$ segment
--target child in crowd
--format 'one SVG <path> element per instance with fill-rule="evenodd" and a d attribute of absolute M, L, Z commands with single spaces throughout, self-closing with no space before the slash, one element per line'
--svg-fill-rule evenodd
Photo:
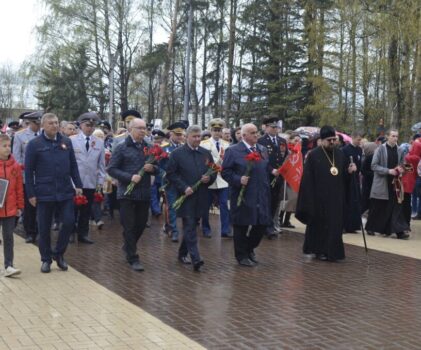
<path fill-rule="evenodd" d="M 14 244 L 13 233 L 16 221 L 16 217 L 21 215 L 24 204 L 23 185 L 22 170 L 20 166 L 15 160 L 11 154 L 11 141 L 8 135 L 1 134 L 0 137 L 0 178 L 3 183 L 1 187 L 7 190 L 4 201 L 0 207 L 0 223 L 2 227 L 5 271 L 5 276 L 9 277 L 17 275 L 21 273 L 21 271 L 13 267 L 13 256 Z M 5 181 L 9 182 L 8 183 L 6 188 Z"/>

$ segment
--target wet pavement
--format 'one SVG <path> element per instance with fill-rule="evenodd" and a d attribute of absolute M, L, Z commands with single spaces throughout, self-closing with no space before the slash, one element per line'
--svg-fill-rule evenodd
<path fill-rule="evenodd" d="M 122 249 L 122 230 L 117 219 L 108 221 L 101 232 L 93 228 L 91 236 L 96 242 L 92 245 L 72 244 L 66 254 L 67 261 L 72 267 L 113 292 L 146 311 L 193 340 L 210 349 L 421 349 L 421 260 L 378 251 L 370 251 L 369 261 L 361 247 L 346 245 L 347 259 L 341 263 L 322 262 L 304 257 L 301 252 L 303 234 L 293 232 L 283 233 L 277 240 L 271 241 L 264 239 L 256 251 L 259 264 L 256 268 L 239 267 L 233 256 L 233 241 L 215 236 L 210 239 L 200 237 L 199 247 L 205 263 L 202 273 L 194 273 L 191 266 L 181 265 L 177 260 L 178 245 L 161 233 L 162 221 L 150 218 L 151 227 L 146 229 L 138 244 L 140 258 L 145 267 L 145 272 L 133 272 L 125 261 Z M 213 227 L 218 227 L 216 216 L 211 215 Z"/>

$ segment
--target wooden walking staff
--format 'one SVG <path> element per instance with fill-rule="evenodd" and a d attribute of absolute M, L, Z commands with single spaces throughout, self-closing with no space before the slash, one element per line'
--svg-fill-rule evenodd
<path fill-rule="evenodd" d="M 369 264 L 369 260 L 368 249 L 366 239 L 365 231 L 361 215 L 359 215 L 360 217 L 360 223 L 363 239 L 364 243 L 365 251 L 367 257 L 367 261 Z M 355 189 L 357 192 L 357 194 L 359 190 L 358 185 L 358 183 L 355 178 L 355 174 L 353 172 L 352 177 L 353 175 L 353 181 L 355 185 Z M 350 155 L 350 164 L 354 164 L 352 155 L 351 157 Z"/>

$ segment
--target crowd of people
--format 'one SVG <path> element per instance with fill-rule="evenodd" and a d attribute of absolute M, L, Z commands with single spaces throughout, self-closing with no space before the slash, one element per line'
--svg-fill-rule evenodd
<path fill-rule="evenodd" d="M 254 124 L 245 124 L 236 128 L 228 128 L 222 119 L 217 118 L 210 120 L 207 131 L 182 120 L 169 125 L 166 130 L 154 129 L 154 125 L 144 121 L 137 110 L 127 110 L 120 115 L 125 126 L 113 132 L 111 125 L 93 112 L 82 113 L 76 121 L 60 121 L 54 113 L 27 112 L 0 136 L 0 219 L 3 235 L 5 276 L 15 276 L 21 271 L 13 266 L 13 232 L 17 223 L 22 221 L 27 243 L 38 242 L 41 259 L 41 272 L 49 273 L 53 259 L 61 270 L 69 269 L 63 256 L 69 243 L 94 244 L 89 233 L 94 224 L 99 230 L 104 227 L 103 215 L 105 210 L 112 219 L 118 209 L 123 232 L 123 250 L 128 264 L 134 271 L 143 271 L 144 267 L 137 251 L 138 242 L 148 224 L 150 216 L 163 217 L 163 232 L 174 242 L 181 241 L 177 255 L 179 263 L 193 266 L 193 271 L 200 271 L 205 263 L 198 249 L 198 226 L 204 238 L 215 236 L 233 240 L 235 258 L 240 266 L 253 267 L 259 263 L 255 251 L 263 237 L 275 240 L 285 229 L 294 228 L 291 219 L 293 213 L 306 227 L 303 252 L 321 260 L 336 261 L 345 259 L 342 233 L 356 233 L 363 229 L 363 216 L 367 217 L 366 229 L 368 234 L 395 235 L 399 239 L 409 239 L 411 219 L 421 219 L 421 162 L 421 135 L 415 135 L 410 143 L 398 146 L 398 130 L 390 129 L 371 143 L 358 132 L 353 132 L 348 141 L 330 125 L 311 133 L 302 130 L 282 132 L 281 121 L 275 117 L 264 118 L 260 129 Z M 214 207 L 219 209 L 219 226 L 211 227 L 209 214 Z M 58 230 L 58 237 L 53 248 L 51 242 L 51 230 Z"/>

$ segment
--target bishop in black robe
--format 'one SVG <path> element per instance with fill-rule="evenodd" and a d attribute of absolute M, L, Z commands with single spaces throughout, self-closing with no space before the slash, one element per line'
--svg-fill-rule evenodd
<path fill-rule="evenodd" d="M 295 215 L 298 220 L 307 225 L 305 233 L 305 239 L 303 250 L 305 254 L 315 254 L 317 258 L 322 260 L 337 261 L 345 258 L 344 247 L 342 237 L 344 222 L 345 186 L 345 174 L 346 170 L 344 155 L 340 150 L 334 147 L 335 132 L 333 128 L 327 130 L 321 129 L 322 144 L 308 154 L 304 167 L 303 175 L 298 196 L 297 206 Z M 332 168 L 337 168 L 337 173 Z"/>

